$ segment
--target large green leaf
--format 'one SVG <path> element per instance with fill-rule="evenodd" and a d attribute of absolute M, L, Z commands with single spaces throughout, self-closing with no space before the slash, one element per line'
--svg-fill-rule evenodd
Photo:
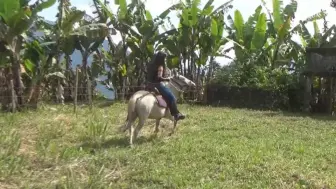
<path fill-rule="evenodd" d="M 216 16 L 218 31 L 218 35 L 220 41 L 222 37 L 223 36 L 225 24 L 224 19 L 224 13 L 220 13 L 217 15 Z"/>
<path fill-rule="evenodd" d="M 284 13 L 284 19 L 286 19 L 290 17 L 294 18 L 295 14 L 297 10 L 298 5 L 296 1 L 294 0 L 289 4 L 287 5 L 286 6 L 283 13 Z"/>
<path fill-rule="evenodd" d="M 325 10 L 321 10 L 320 12 L 315 14 L 311 16 L 310 16 L 304 20 L 300 21 L 300 23 L 294 27 L 292 28 L 291 32 L 299 32 L 297 31 L 301 28 L 301 24 L 305 24 L 309 22 L 311 22 L 315 20 L 319 20 L 325 18 L 326 16 L 327 15 Z"/>
<path fill-rule="evenodd" d="M 255 26 L 258 21 L 259 17 L 260 14 L 262 10 L 262 6 L 261 5 L 259 6 L 255 9 L 255 13 L 249 17 L 246 23 L 245 24 L 244 31 L 244 35 L 246 36 L 250 36 L 252 38 L 254 31 Z"/>
<path fill-rule="evenodd" d="M 207 9 L 211 7 L 214 1 L 215 0 L 208 0 L 208 1 L 205 5 L 203 9 L 203 10 Z"/>
<path fill-rule="evenodd" d="M 267 28 L 266 14 L 265 13 L 261 13 L 259 17 L 255 28 L 253 37 L 252 42 L 252 47 L 255 49 L 260 49 L 264 46 L 266 34 Z"/>
<path fill-rule="evenodd" d="M 159 18 L 163 19 L 167 17 L 167 16 L 171 11 L 180 9 L 182 6 L 182 4 L 180 3 L 173 5 L 167 9 L 159 15 Z"/>
<path fill-rule="evenodd" d="M 278 37 L 279 41 L 283 42 L 281 41 L 283 41 L 285 36 L 289 33 L 290 28 L 291 18 L 287 18 L 287 19 L 284 24 L 282 24 L 278 30 Z"/>
<path fill-rule="evenodd" d="M 102 8 L 105 14 L 110 18 L 112 22 L 115 20 L 115 17 L 112 10 L 111 11 L 110 7 L 106 6 L 101 0 L 95 0 L 95 2 L 99 2 L 98 3 Z"/>
<path fill-rule="evenodd" d="M 283 19 L 284 19 L 281 11 L 282 5 L 283 4 L 282 0 L 272 0 L 273 8 L 273 15 L 274 23 L 274 27 L 277 31 L 281 27 L 283 23 Z"/>
<path fill-rule="evenodd" d="M 39 3 L 37 5 L 34 9 L 33 11 L 34 13 L 35 14 L 42 11 L 43 10 L 49 8 L 55 4 L 56 2 L 56 0 L 45 0 L 47 1 L 42 1 Z"/>
<path fill-rule="evenodd" d="M 14 36 L 16 35 L 20 35 L 24 32 L 36 21 L 37 17 L 37 13 L 43 10 L 52 6 L 56 1 L 57 0 L 48 0 L 42 2 L 38 4 L 31 10 L 29 8 L 25 7 L 26 8 L 21 8 L 15 12 L 17 14 L 14 14 L 10 17 L 7 19 L 9 20 L 8 24 L 11 30 L 9 34 Z"/>
<path fill-rule="evenodd" d="M 120 72 L 122 76 L 126 76 L 127 74 L 127 69 L 125 64 L 123 64 L 119 66 L 119 72 Z"/>
<path fill-rule="evenodd" d="M 192 3 L 190 14 L 191 14 L 191 18 L 190 22 L 191 26 L 193 26 L 197 24 L 198 22 L 198 16 L 199 10 L 198 6 L 200 5 L 201 1 L 202 0 L 193 0 Z"/>
<path fill-rule="evenodd" d="M 316 21 L 316 20 L 313 21 L 314 31 L 314 38 L 317 39 L 320 37 L 320 30 L 318 25 Z"/>
<path fill-rule="evenodd" d="M 214 7 L 215 6 L 211 6 L 207 8 L 202 10 L 201 14 L 204 16 L 210 16 L 213 11 Z"/>
<path fill-rule="evenodd" d="M 12 16 L 16 14 L 20 11 L 20 2 L 16 0 L 0 0 L 0 15 L 4 20 L 7 23 Z"/>
<path fill-rule="evenodd" d="M 150 11 L 146 10 L 145 13 L 146 19 L 152 21 L 153 19 L 152 15 L 151 15 Z"/>
<path fill-rule="evenodd" d="M 228 8 L 232 8 L 232 7 L 231 3 L 235 0 L 228 0 L 228 1 L 222 4 L 218 7 L 212 12 L 212 15 L 222 11 L 225 10 L 223 11 L 230 9 Z"/>
<path fill-rule="evenodd" d="M 336 31 L 336 26 L 334 25 L 328 29 L 322 36 L 321 39 L 321 43 L 323 44 L 327 43 L 327 40 L 333 33 L 334 32 Z"/>
<path fill-rule="evenodd" d="M 234 13 L 234 24 L 236 32 L 237 42 L 239 42 L 241 44 L 243 43 L 244 37 L 244 20 L 242 15 L 240 11 L 238 10 L 237 9 Z"/>
<path fill-rule="evenodd" d="M 301 26 L 299 35 L 303 38 L 306 43 L 310 43 L 309 42 L 312 37 L 305 25 L 301 22 Z"/>
<path fill-rule="evenodd" d="M 261 12 L 262 8 L 262 6 L 258 6 L 255 10 L 255 13 L 249 17 L 249 18 L 245 24 L 244 25 L 244 33 L 243 31 L 244 38 L 244 46 L 249 49 L 251 48 L 252 41 L 256 25 L 257 21 L 258 23 L 259 16 Z"/>
<path fill-rule="evenodd" d="M 118 13 L 119 18 L 124 19 L 126 17 L 127 11 L 127 4 L 126 0 L 119 0 L 115 1 L 115 4 L 119 5 L 119 15 Z"/>
<path fill-rule="evenodd" d="M 217 21 L 214 19 L 212 19 L 211 22 L 211 35 L 213 36 L 217 36 L 218 34 L 218 28 Z"/>
<path fill-rule="evenodd" d="M 23 63 L 23 65 L 26 71 L 33 72 L 34 67 L 35 67 L 34 63 L 32 63 L 30 59 L 25 59 Z"/>
<path fill-rule="evenodd" d="M 110 30 L 106 24 L 102 23 L 95 23 L 91 24 L 88 24 L 80 27 L 74 30 L 71 34 L 72 35 L 83 36 L 87 37 L 85 38 L 94 39 L 92 40 L 99 38 L 104 37 L 110 34 L 109 30 Z"/>

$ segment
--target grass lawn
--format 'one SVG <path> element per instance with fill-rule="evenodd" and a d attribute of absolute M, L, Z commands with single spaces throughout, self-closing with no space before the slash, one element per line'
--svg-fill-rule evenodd
<path fill-rule="evenodd" d="M 336 188 L 336 125 L 334 121 L 325 117 L 318 117 L 314 118 L 271 112 L 180 105 L 180 109 L 188 115 L 187 119 L 180 122 L 176 133 L 172 136 L 168 136 L 172 123 L 163 120 L 161 130 L 157 137 L 153 136 L 154 121 L 148 120 L 141 133 L 134 148 L 128 148 L 128 133 L 117 133 L 116 129 L 124 122 L 126 114 L 126 106 L 122 104 L 116 104 L 103 108 L 95 108 L 91 113 L 87 107 L 78 108 L 77 117 L 73 112 L 72 106 L 45 106 L 38 111 L 13 114 L 0 114 L 0 188 L 145 188 L 194 188 L 324 188 Z"/>

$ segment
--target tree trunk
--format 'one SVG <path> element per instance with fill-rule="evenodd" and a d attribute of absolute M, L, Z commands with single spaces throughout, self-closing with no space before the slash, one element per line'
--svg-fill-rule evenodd
<path fill-rule="evenodd" d="M 81 90 L 80 90 L 83 97 L 86 101 L 89 101 L 89 92 L 88 94 L 89 89 L 88 87 L 89 77 L 87 71 L 87 64 L 88 56 L 86 52 L 83 54 L 82 55 L 82 73 Z"/>
<path fill-rule="evenodd" d="M 183 59 L 183 70 L 184 76 L 187 76 L 187 68 L 186 70 L 187 67 L 187 63 L 186 65 L 187 59 L 184 54 Z"/>
<path fill-rule="evenodd" d="M 196 82 L 196 97 L 197 101 L 200 101 L 202 98 L 202 94 L 201 96 L 202 90 L 202 86 L 200 74 L 201 74 L 201 66 L 199 65 L 197 65 L 197 69 L 196 80 L 197 84 Z"/>
<path fill-rule="evenodd" d="M 203 103 L 206 104 L 207 102 L 208 90 L 208 86 L 210 83 L 211 77 L 213 76 L 214 58 L 213 56 L 210 57 L 209 66 L 208 72 L 207 74 L 205 84 L 203 98 Z"/>
<path fill-rule="evenodd" d="M 126 69 L 128 72 L 129 65 L 128 67 L 127 56 L 127 50 L 128 46 L 126 44 L 126 36 L 124 35 L 122 35 L 123 47 L 123 55 L 122 59 L 123 61 L 120 61 L 125 64 Z M 126 72 L 126 75 L 122 76 L 122 90 L 121 88 L 122 93 L 121 100 L 123 101 L 125 100 L 126 92 L 127 88 L 126 90 L 127 74 Z M 126 62 L 123 62 L 124 60 Z"/>
<path fill-rule="evenodd" d="M 29 93 L 29 98 L 28 96 L 27 102 L 30 106 L 31 108 L 35 108 L 35 110 L 38 106 L 37 105 L 40 97 L 41 89 L 41 83 L 39 82 L 35 83 L 37 84 L 33 84 L 31 89 Z"/>
<path fill-rule="evenodd" d="M 208 73 L 206 79 L 206 84 L 208 85 L 210 82 L 210 80 L 213 74 L 213 70 L 214 64 L 213 66 L 214 62 L 214 58 L 212 55 L 210 58 L 209 64 L 209 68 Z"/>
<path fill-rule="evenodd" d="M 10 68 L 6 68 L 2 70 L 0 70 L 0 91 L 1 107 L 2 111 L 8 112 L 9 111 L 14 112 L 16 111 L 17 103 L 16 99 L 17 100 L 15 92 L 14 87 L 13 77 L 11 73 L 11 69 Z"/>
<path fill-rule="evenodd" d="M 16 98 L 15 100 L 18 104 L 17 108 L 21 108 L 24 104 L 23 93 L 23 85 L 21 77 L 21 69 L 19 60 L 17 59 L 15 55 L 11 57 L 12 65 L 11 71 L 12 73 L 13 78 L 13 82 Z"/>
<path fill-rule="evenodd" d="M 74 97 L 74 111 L 76 114 L 77 108 L 77 102 L 78 90 L 78 86 L 79 72 L 79 68 L 77 65 L 76 69 L 76 73 L 75 84 L 75 90 L 73 99 Z"/>
<path fill-rule="evenodd" d="M 63 105 L 64 101 L 64 90 L 62 90 L 61 79 L 59 78 L 57 78 L 56 97 L 57 103 L 62 103 Z M 61 65 L 60 58 L 59 47 L 57 47 L 56 58 L 55 56 L 56 60 L 56 64 L 59 70 L 60 70 L 61 66 L 60 63 Z"/>
<path fill-rule="evenodd" d="M 72 93 L 73 95 L 74 82 L 73 84 L 74 77 L 74 73 L 71 67 L 72 63 L 71 64 L 71 59 L 70 55 L 65 54 L 66 66 L 66 75 L 67 83 L 64 96 L 65 100 L 65 101 L 69 101 L 73 100 Z"/>

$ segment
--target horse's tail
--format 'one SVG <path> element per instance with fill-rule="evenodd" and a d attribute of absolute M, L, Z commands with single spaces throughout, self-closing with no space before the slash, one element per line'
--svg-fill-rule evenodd
<path fill-rule="evenodd" d="M 123 125 L 119 127 L 119 131 L 124 132 L 129 128 L 127 126 L 129 121 L 132 121 L 130 117 L 131 115 L 132 117 L 136 115 L 133 115 L 136 113 L 135 108 L 137 101 L 137 99 L 131 98 L 128 103 L 128 107 L 126 119 L 124 124 Z"/>

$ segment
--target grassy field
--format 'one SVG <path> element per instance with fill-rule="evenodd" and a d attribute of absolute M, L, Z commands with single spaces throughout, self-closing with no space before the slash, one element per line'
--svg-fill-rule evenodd
<path fill-rule="evenodd" d="M 78 108 L 78 115 L 72 114 L 72 106 L 45 106 L 36 112 L 20 113 L 14 115 L 6 114 L 0 114 L 0 188 L 154 188 L 283 188 L 336 188 L 336 130 L 335 121 L 321 117 L 312 118 L 295 115 L 284 115 L 283 113 L 243 110 L 224 108 L 216 108 L 181 105 L 180 109 L 188 115 L 187 119 L 180 122 L 176 134 L 168 137 L 172 124 L 166 120 L 162 122 L 163 127 L 157 137 L 153 135 L 154 121 L 148 121 L 141 133 L 134 148 L 128 148 L 128 133 L 121 134 L 115 131 L 121 125 L 125 119 L 126 106 L 122 104 L 115 104 L 104 108 L 96 108 L 91 112 L 86 107 Z"/>

